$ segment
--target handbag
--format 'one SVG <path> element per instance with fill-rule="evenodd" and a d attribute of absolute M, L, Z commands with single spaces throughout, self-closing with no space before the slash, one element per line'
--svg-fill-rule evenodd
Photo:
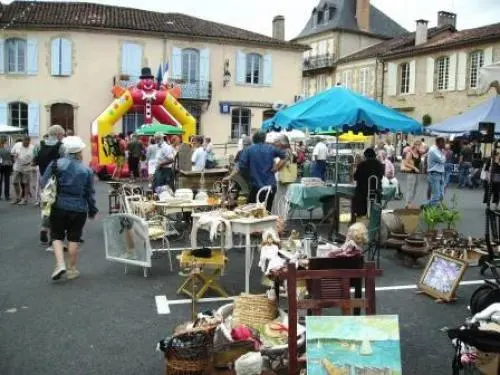
<path fill-rule="evenodd" d="M 278 178 L 279 182 L 284 183 L 292 183 L 296 181 L 297 179 L 297 164 L 295 163 L 289 163 L 280 170 L 279 170 L 278 174 Z"/>
<path fill-rule="evenodd" d="M 57 159 L 52 165 L 52 174 L 49 180 L 46 185 L 41 192 L 41 211 L 42 217 L 46 216 L 50 216 L 52 207 L 56 201 L 57 197 L 58 186 L 57 177 Z"/>

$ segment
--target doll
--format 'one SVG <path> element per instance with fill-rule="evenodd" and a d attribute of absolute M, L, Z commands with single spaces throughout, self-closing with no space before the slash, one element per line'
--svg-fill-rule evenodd
<path fill-rule="evenodd" d="M 349 227 L 344 244 L 331 250 L 328 254 L 329 257 L 353 257 L 358 256 L 362 254 L 364 245 L 368 242 L 368 232 L 365 224 L 361 223 L 355 223 Z"/>
<path fill-rule="evenodd" d="M 263 241 L 261 245 L 261 253 L 259 262 L 259 266 L 266 276 L 269 274 L 271 270 L 278 269 L 282 267 L 285 263 L 285 259 L 281 258 L 278 253 L 280 241 L 278 234 L 273 230 L 268 230 L 263 233 L 262 237 Z"/>

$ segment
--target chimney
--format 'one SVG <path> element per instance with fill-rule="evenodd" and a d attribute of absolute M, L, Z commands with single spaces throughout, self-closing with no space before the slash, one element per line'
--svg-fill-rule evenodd
<path fill-rule="evenodd" d="M 456 21 L 457 15 L 454 13 L 449 12 L 445 11 L 439 11 L 438 13 L 437 26 L 439 27 L 447 25 L 450 25 L 456 28 Z"/>
<path fill-rule="evenodd" d="M 370 0 L 356 0 L 356 18 L 358 26 L 360 30 L 368 32 L 370 28 Z"/>
<path fill-rule="evenodd" d="M 416 21 L 415 46 L 416 45 L 417 46 L 421 44 L 423 44 L 427 42 L 428 34 L 428 21 L 426 20 L 420 19 Z"/>
<path fill-rule="evenodd" d="M 284 42 L 285 38 L 285 20 L 284 16 L 280 15 L 278 15 L 274 17 L 272 24 L 272 37 L 276 39 L 283 40 Z"/>

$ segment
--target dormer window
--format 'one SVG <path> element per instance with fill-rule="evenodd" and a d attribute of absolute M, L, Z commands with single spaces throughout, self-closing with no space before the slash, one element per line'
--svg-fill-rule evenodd
<path fill-rule="evenodd" d="M 336 9 L 335 7 L 331 6 L 330 8 L 329 6 L 328 13 L 328 20 L 332 20 L 335 15 Z"/>
<path fill-rule="evenodd" d="M 317 24 L 320 24 L 324 22 L 324 12 L 322 11 L 318 11 L 317 14 Z"/>

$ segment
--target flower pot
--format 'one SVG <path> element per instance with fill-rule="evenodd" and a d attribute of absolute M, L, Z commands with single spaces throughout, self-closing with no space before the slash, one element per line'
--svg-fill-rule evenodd
<path fill-rule="evenodd" d="M 456 229 L 443 229 L 442 233 L 443 237 L 443 238 L 448 239 L 456 238 L 457 234 L 457 233 Z"/>
<path fill-rule="evenodd" d="M 437 235 L 437 230 L 435 229 L 428 229 L 425 233 L 425 238 L 430 242 L 434 241 L 436 239 Z"/>

